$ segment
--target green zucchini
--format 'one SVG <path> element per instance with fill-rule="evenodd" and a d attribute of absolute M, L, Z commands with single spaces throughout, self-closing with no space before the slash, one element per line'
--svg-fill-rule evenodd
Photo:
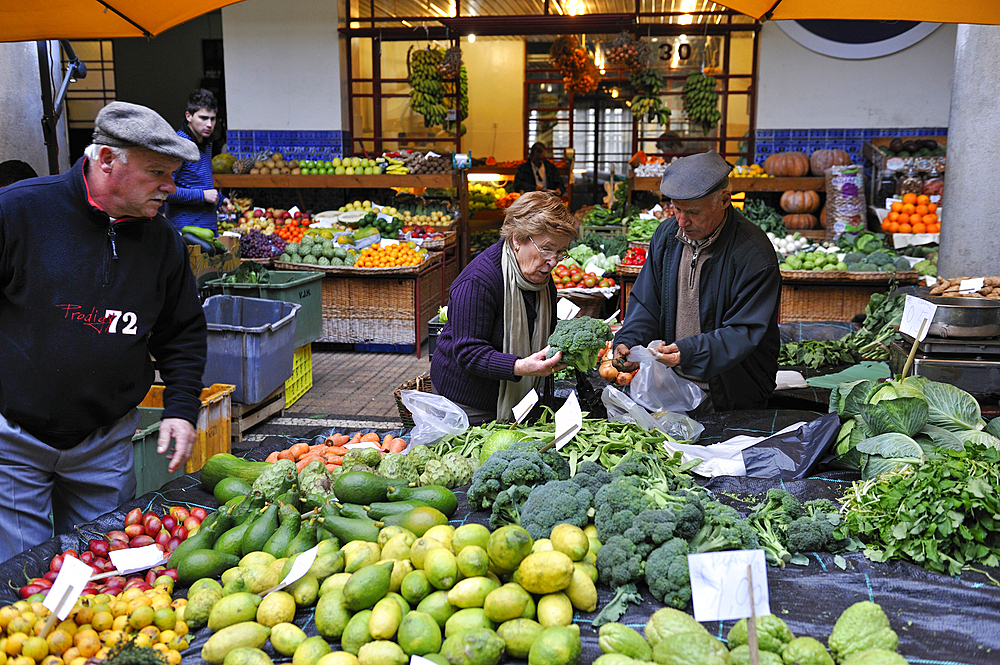
<path fill-rule="evenodd" d="M 187 233 L 191 234 L 204 240 L 210 242 L 215 239 L 215 234 L 211 229 L 195 226 L 185 226 L 180 229 L 182 234 Z"/>

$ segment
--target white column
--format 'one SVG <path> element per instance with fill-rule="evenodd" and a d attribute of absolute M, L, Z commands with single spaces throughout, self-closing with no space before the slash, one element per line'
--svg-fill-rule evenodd
<path fill-rule="evenodd" d="M 997 218 L 995 195 L 997 188 L 996 145 L 1000 137 L 1000 103 L 996 94 L 1000 86 L 1000 26 L 960 25 L 957 33 L 954 77 L 951 98 L 940 251 L 938 273 L 946 277 L 1000 275 L 1000 235 L 996 234 Z"/>

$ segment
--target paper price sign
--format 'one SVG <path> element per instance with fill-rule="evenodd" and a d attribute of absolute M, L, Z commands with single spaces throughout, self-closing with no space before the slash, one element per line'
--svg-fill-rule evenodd
<path fill-rule="evenodd" d="M 690 579 L 695 620 L 699 622 L 719 621 L 746 618 L 751 615 L 750 596 L 747 570 L 748 564 L 752 572 L 754 612 L 757 616 L 770 615 L 766 564 L 763 550 L 738 550 L 688 555 Z"/>
<path fill-rule="evenodd" d="M 526 396 L 516 405 L 512 409 L 516 424 L 520 424 L 530 411 L 534 405 L 538 402 L 539 397 L 537 392 L 533 387 Z"/>
<path fill-rule="evenodd" d="M 554 439 L 555 447 L 558 450 L 565 446 L 582 428 L 582 414 L 575 389 L 555 414 L 555 430 L 556 438 Z"/>
<path fill-rule="evenodd" d="M 151 545 L 143 547 L 130 549 L 113 550 L 109 552 L 109 557 L 119 573 L 125 575 L 144 570 L 150 569 L 167 561 L 162 551 L 156 545 Z"/>
<path fill-rule="evenodd" d="M 43 601 L 45 607 L 58 616 L 60 620 L 65 620 L 69 615 L 77 600 L 86 586 L 94 570 L 91 566 L 76 558 L 67 556 L 64 560 L 57 577 Z"/>
<path fill-rule="evenodd" d="M 985 284 L 985 278 L 979 277 L 965 280 L 961 280 L 959 287 L 959 293 L 964 294 L 969 294 L 977 292 L 983 288 Z"/>
<path fill-rule="evenodd" d="M 580 312 L 581 308 L 573 302 L 567 298 L 559 298 L 557 302 L 557 318 L 560 320 L 567 320 L 575 317 Z"/>
<path fill-rule="evenodd" d="M 904 310 L 901 320 L 900 327 L 901 332 L 919 341 L 923 341 L 935 316 L 937 305 L 926 300 L 909 295 L 905 295 Z"/>
<path fill-rule="evenodd" d="M 278 585 L 266 591 L 265 595 L 284 588 L 294 583 L 303 577 L 309 570 L 317 558 L 319 545 L 297 555 L 288 574 L 281 581 Z"/>

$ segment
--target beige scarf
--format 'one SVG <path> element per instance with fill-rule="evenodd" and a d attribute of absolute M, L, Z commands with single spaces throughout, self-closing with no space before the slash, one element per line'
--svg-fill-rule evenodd
<path fill-rule="evenodd" d="M 544 348 L 551 333 L 551 317 L 552 307 L 548 281 L 537 285 L 525 278 L 517 262 L 516 255 L 510 243 L 506 241 L 503 246 L 502 267 L 504 290 L 503 306 L 505 331 L 502 352 L 524 358 Z M 497 420 L 503 422 L 513 420 L 512 409 L 532 388 L 538 389 L 541 385 L 543 377 L 522 376 L 520 381 L 501 380 L 497 403 Z M 538 292 L 537 311 L 533 334 L 529 338 L 527 313 L 521 290 Z"/>

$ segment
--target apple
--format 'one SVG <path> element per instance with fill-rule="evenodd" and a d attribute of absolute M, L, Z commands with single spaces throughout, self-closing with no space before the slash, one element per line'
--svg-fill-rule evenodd
<path fill-rule="evenodd" d="M 255 209 L 253 212 L 253 217 L 258 218 L 264 216 L 264 211 L 263 211 L 259 209 Z"/>

